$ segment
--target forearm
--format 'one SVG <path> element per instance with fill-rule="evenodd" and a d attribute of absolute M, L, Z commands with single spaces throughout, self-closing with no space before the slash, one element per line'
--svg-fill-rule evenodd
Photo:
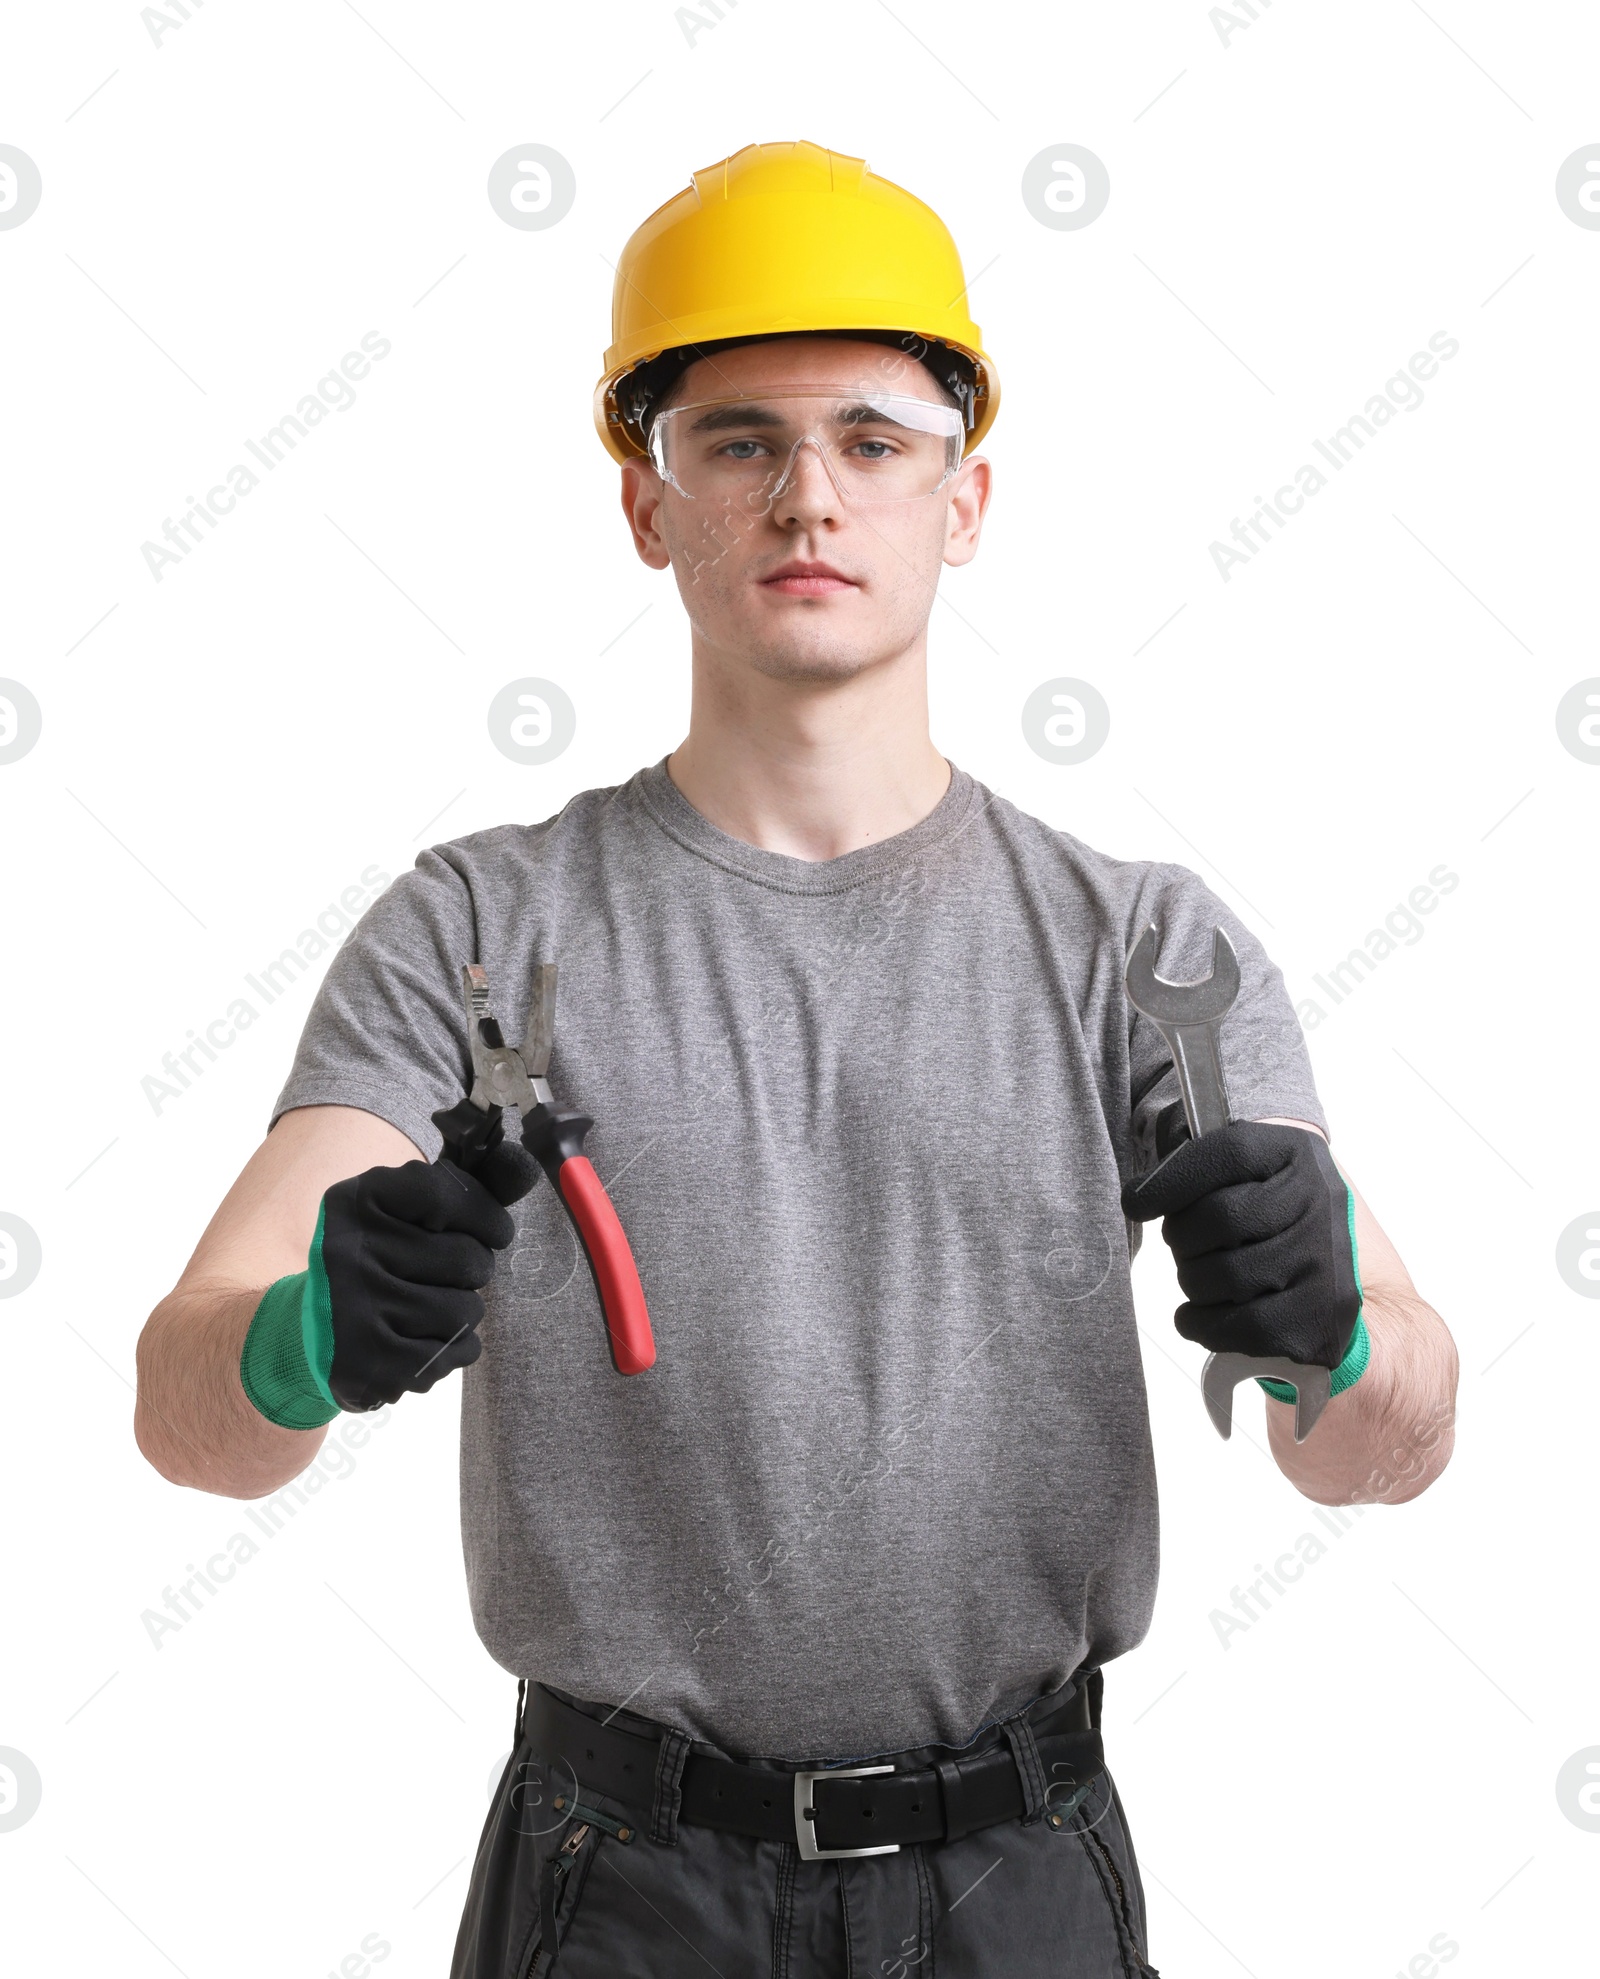
<path fill-rule="evenodd" d="M 1369 1292 L 1362 1310 L 1371 1344 L 1369 1364 L 1359 1380 L 1329 1401 L 1317 1425 L 1301 1445 L 1293 1441 L 1294 1406 L 1263 1393 L 1271 1449 L 1278 1466 L 1303 1495 L 1319 1503 L 1403 1503 L 1424 1491 L 1446 1466 L 1452 1450 L 1458 1358 L 1452 1337 L 1436 1312 L 1413 1293 L 1387 1286 Z"/>
<path fill-rule="evenodd" d="M 208 1289 L 200 1287 L 169 1295 L 151 1315 L 138 1341 L 135 1437 L 141 1452 L 160 1474 L 173 1483 L 237 1499 L 267 1496 L 304 1470 L 316 1455 L 326 1429 L 294 1430 L 281 1427 L 258 1412 L 244 1393 L 239 1370 L 244 1339 L 264 1290 Z"/>

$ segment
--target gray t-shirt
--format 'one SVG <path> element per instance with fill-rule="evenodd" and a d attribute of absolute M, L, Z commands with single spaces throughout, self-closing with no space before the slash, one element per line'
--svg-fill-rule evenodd
<path fill-rule="evenodd" d="M 1185 868 L 1111 859 L 1021 811 L 957 768 L 935 809 L 907 831 L 817 864 L 753 847 L 717 829 L 678 792 L 661 760 L 619 786 L 578 793 L 554 819 L 484 831 L 428 850 L 371 905 L 330 966 L 275 1110 L 333 1102 L 377 1113 L 435 1156 L 430 1112 L 459 1100 L 469 1071 L 459 969 L 482 961 L 507 1039 L 521 1039 L 533 966 L 559 965 L 552 1089 L 595 1117 L 586 1147 L 630 1237 L 656 1333 L 657 1365 L 636 1378 L 612 1370 L 596 1290 L 555 1193 L 544 1181 L 513 1210 L 518 1232 L 488 1294 L 481 1358 L 462 1375 L 461 1495 L 467 1576 L 478 1633 L 508 1671 L 664 1721 L 735 1754 L 842 1760 L 934 1741 L 953 1743 L 1143 1639 L 1159 1570 L 1156 1489 L 1119 1183 L 1152 1164 L 1153 1116 L 1178 1093 L 1163 1039 L 1124 999 L 1123 960 L 1148 921 L 1162 929 L 1161 974 L 1203 976 L 1219 921 L 1236 945 L 1244 986 L 1221 1036 L 1234 1113 L 1325 1122 L 1282 976 L 1237 917 Z"/>

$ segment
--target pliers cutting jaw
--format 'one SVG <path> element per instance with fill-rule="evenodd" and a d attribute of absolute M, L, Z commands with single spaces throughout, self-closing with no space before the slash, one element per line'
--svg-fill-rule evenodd
<path fill-rule="evenodd" d="M 528 1022 L 521 1051 L 506 1045 L 498 1022 L 490 1012 L 486 970 L 479 964 L 464 965 L 462 973 L 473 1081 L 468 1098 L 483 1111 L 514 1104 L 525 1115 L 539 1105 L 554 1107 L 554 1098 L 546 1077 L 553 1044 L 556 966 L 547 962 L 535 968 Z"/>

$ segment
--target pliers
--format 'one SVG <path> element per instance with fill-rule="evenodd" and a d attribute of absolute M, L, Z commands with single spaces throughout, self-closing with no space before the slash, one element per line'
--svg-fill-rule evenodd
<path fill-rule="evenodd" d="M 533 1155 L 556 1190 L 578 1235 L 599 1295 L 615 1368 L 623 1375 L 639 1374 L 654 1364 L 656 1351 L 644 1294 L 629 1243 L 604 1186 L 582 1150 L 585 1133 L 595 1122 L 579 1109 L 557 1106 L 546 1076 L 553 1047 L 556 965 L 536 965 L 526 1033 L 520 1050 L 506 1045 L 498 1022 L 490 1013 L 487 974 L 480 964 L 463 965 L 462 979 L 473 1079 L 469 1094 L 454 1107 L 431 1116 L 445 1138 L 441 1157 L 470 1172 L 501 1137 L 502 1108 L 514 1104 L 520 1111 L 522 1145 Z"/>

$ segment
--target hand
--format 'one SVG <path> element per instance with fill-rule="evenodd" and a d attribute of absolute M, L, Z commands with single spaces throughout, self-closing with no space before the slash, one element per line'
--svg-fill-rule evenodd
<path fill-rule="evenodd" d="M 1351 1197 L 1321 1136 L 1306 1129 L 1238 1120 L 1196 1141 L 1185 1138 L 1155 1170 L 1123 1187 L 1123 1213 L 1140 1222 L 1163 1216 L 1163 1236 L 1174 1254 L 1179 1282 L 1188 1300 L 1174 1315 L 1178 1332 L 1213 1351 L 1285 1357 L 1302 1364 L 1337 1368 L 1351 1344 L 1361 1304 L 1351 1220 Z M 1172 1137 L 1158 1128 L 1158 1148 Z"/>
<path fill-rule="evenodd" d="M 515 1230 L 506 1206 L 524 1196 L 540 1178 L 537 1164 L 520 1148 L 497 1141 L 470 1172 L 448 1161 L 373 1168 L 330 1187 L 323 1197 L 321 1256 L 329 1291 L 334 1348 L 328 1384 L 341 1408 L 362 1412 L 396 1400 L 402 1392 L 425 1392 L 447 1373 L 476 1361 L 483 1347 L 476 1330 L 485 1310 L 480 1291 L 492 1278 L 496 1253 L 510 1244 Z"/>

